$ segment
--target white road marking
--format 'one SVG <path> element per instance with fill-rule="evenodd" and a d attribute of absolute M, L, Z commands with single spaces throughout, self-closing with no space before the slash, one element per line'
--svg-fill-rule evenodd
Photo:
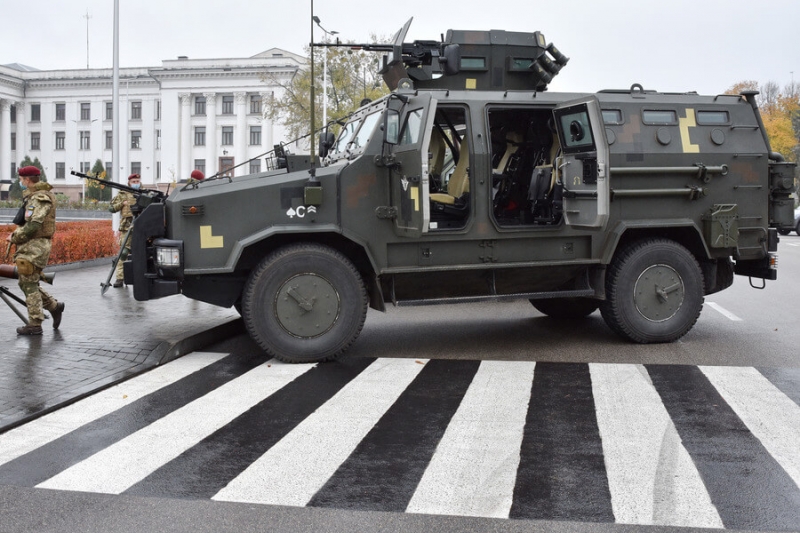
<path fill-rule="evenodd" d="M 793 480 L 800 488 L 800 407 L 753 367 L 723 367 L 701 366 L 700 368 L 737 415 Z"/>
<path fill-rule="evenodd" d="M 724 316 L 730 320 L 735 321 L 742 321 L 742 319 L 737 316 L 724 308 L 718 304 L 714 302 L 707 302 L 706 304 L 711 307 Z"/>
<path fill-rule="evenodd" d="M 424 367 L 413 359 L 378 359 L 333 397 L 282 439 L 214 496 L 213 500 L 304 506 L 335 472 Z"/>
<path fill-rule="evenodd" d="M 301 365 L 292 365 L 269 361 L 201 397 L 38 485 L 43 488 L 117 494 L 121 493 L 229 422 L 315 366 L 311 364 Z"/>
<path fill-rule="evenodd" d="M 597 419 L 602 441 L 613 511 L 617 523 L 722 528 L 723 524 L 697 471 L 644 367 L 640 365 L 608 364 L 590 364 Z"/>
<path fill-rule="evenodd" d="M 407 512 L 434 514 L 508 518 L 513 500 L 513 493 L 520 456 L 520 449 L 530 399 L 535 363 L 518 362 L 483 361 L 457 411 L 453 417 L 407 508 Z"/>
<path fill-rule="evenodd" d="M 85 399 L 0 435 L 0 465 L 8 462 L 127 405 L 185 377 L 227 356 L 227 353 L 215 353 L 193 352 L 166 365 L 158 367 L 132 379 L 93 395 Z"/>

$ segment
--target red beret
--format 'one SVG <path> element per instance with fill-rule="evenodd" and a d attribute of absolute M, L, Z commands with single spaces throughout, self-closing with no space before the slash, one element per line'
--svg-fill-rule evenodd
<path fill-rule="evenodd" d="M 198 170 L 193 170 L 191 173 L 191 178 L 193 179 L 200 180 L 204 180 L 204 173 Z"/>
<path fill-rule="evenodd" d="M 132 173 L 134 174 L 129 175 L 127 179 L 129 181 L 131 181 L 133 179 L 140 179 L 140 175 L 136 173 Z"/>
<path fill-rule="evenodd" d="M 20 177 L 25 177 L 40 176 L 40 171 L 38 167 L 32 166 L 26 166 L 19 169 L 18 173 Z"/>

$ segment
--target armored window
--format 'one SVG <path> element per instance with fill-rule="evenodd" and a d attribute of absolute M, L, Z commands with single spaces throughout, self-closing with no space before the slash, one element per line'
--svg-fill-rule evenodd
<path fill-rule="evenodd" d="M 335 147 L 331 151 L 331 153 L 340 153 L 346 150 L 348 144 L 352 138 L 355 132 L 356 127 L 359 122 L 353 121 L 354 122 L 349 122 L 343 126 L 336 143 Z"/>
<path fill-rule="evenodd" d="M 58 121 L 64 121 L 65 119 L 65 104 L 63 103 L 56 103 L 55 106 L 55 120 Z"/>
<path fill-rule="evenodd" d="M 250 145 L 261 145 L 261 126 L 250 126 Z"/>
<path fill-rule="evenodd" d="M 728 112 L 723 110 L 717 111 L 705 111 L 701 110 L 697 112 L 697 125 L 726 125 L 730 123 L 730 120 Z"/>
<path fill-rule="evenodd" d="M 40 122 L 41 118 L 40 108 L 40 104 L 31 104 L 31 109 L 30 122 Z"/>
<path fill-rule="evenodd" d="M 141 131 L 139 130 L 131 130 L 131 149 L 138 149 L 142 146 L 140 146 L 141 142 Z"/>
<path fill-rule="evenodd" d="M 403 126 L 399 144 L 404 145 L 415 144 L 418 142 L 422 126 L 422 110 L 418 109 L 408 113 L 406 120 Z"/>
<path fill-rule="evenodd" d="M 603 109 L 602 112 L 603 120 L 605 124 L 618 125 L 623 124 L 623 118 L 622 111 L 618 109 Z"/>
<path fill-rule="evenodd" d="M 194 162 L 194 168 L 204 173 L 206 168 L 205 159 L 195 159 Z"/>
<path fill-rule="evenodd" d="M 202 96 L 196 96 L 195 99 L 195 115 L 206 115 L 206 98 Z"/>
<path fill-rule="evenodd" d="M 222 101 L 222 115 L 233 115 L 233 108 L 234 100 L 233 96 L 223 96 Z"/>
<path fill-rule="evenodd" d="M 647 125 L 678 125 L 677 112 L 673 110 L 644 110 L 642 117 L 643 123 Z"/>
<path fill-rule="evenodd" d="M 113 118 L 113 103 L 111 102 L 105 102 L 105 119 L 108 120 L 112 120 Z"/>
<path fill-rule="evenodd" d="M 40 150 L 40 132 L 31 132 L 31 150 Z"/>
<path fill-rule="evenodd" d="M 55 178 L 58 179 L 65 179 L 65 163 L 61 162 L 57 162 L 55 163 L 56 167 L 56 174 Z"/>
<path fill-rule="evenodd" d="M 131 162 L 131 173 L 133 174 L 137 174 L 141 175 L 141 162 Z"/>
<path fill-rule="evenodd" d="M 250 114 L 261 114 L 262 110 L 262 99 L 261 95 L 250 95 Z"/>
<path fill-rule="evenodd" d="M 222 132 L 221 145 L 233 145 L 233 126 L 228 126 L 226 127 L 222 127 Z"/>
<path fill-rule="evenodd" d="M 382 115 L 381 113 L 375 112 L 365 117 L 361 126 L 354 137 L 352 145 L 354 149 L 360 149 L 366 146 Z"/>
<path fill-rule="evenodd" d="M 255 159 L 251 161 L 250 160 L 249 169 L 249 173 L 251 174 L 255 174 L 260 172 L 261 170 L 261 160 L 259 159 Z"/>
<path fill-rule="evenodd" d="M 587 109 L 585 104 L 578 105 L 556 110 L 555 112 L 558 123 L 558 129 L 564 153 L 569 154 L 583 153 L 588 152 L 595 151 L 595 143 L 593 137 L 591 123 Z"/>
<path fill-rule="evenodd" d="M 142 116 L 142 101 L 131 101 L 131 120 L 141 120 Z"/>
<path fill-rule="evenodd" d="M 461 57 L 461 70 L 486 70 L 486 58 L 482 57 Z"/>
<path fill-rule="evenodd" d="M 109 130 L 108 130 L 106 131 L 105 132 L 105 150 L 109 150 L 113 149 L 113 131 Z"/>
<path fill-rule="evenodd" d="M 55 149 L 58 150 L 64 150 L 65 148 L 65 132 L 56 132 L 55 135 Z"/>
<path fill-rule="evenodd" d="M 194 138 L 194 146 L 205 146 L 206 140 L 205 142 L 206 127 L 195 127 Z"/>
<path fill-rule="evenodd" d="M 89 102 L 84 102 L 80 104 L 80 120 L 86 121 L 91 119 L 91 107 Z"/>

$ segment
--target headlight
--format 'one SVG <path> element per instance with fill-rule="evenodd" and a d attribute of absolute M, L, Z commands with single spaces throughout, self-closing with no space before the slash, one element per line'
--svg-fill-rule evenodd
<path fill-rule="evenodd" d="M 179 248 L 173 247 L 156 247 L 155 252 L 155 259 L 157 266 L 169 268 L 179 267 L 181 264 L 181 252 Z"/>

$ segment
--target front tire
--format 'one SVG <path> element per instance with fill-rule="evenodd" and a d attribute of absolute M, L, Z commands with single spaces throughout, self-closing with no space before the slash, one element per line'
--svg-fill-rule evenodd
<path fill-rule="evenodd" d="M 242 307 L 244 322 L 251 337 L 270 355 L 282 361 L 292 363 L 306 363 L 333 360 L 348 348 L 360 333 L 366 317 L 368 300 L 365 286 L 357 269 L 344 255 L 326 246 L 310 243 L 304 243 L 280 248 L 265 258 L 251 274 L 243 292 Z"/>
<path fill-rule="evenodd" d="M 606 299 L 600 306 L 602 316 L 611 329 L 629 340 L 639 343 L 655 343 L 672 342 L 682 337 L 694 326 L 701 312 L 704 299 L 704 288 L 702 272 L 696 259 L 685 247 L 673 241 L 662 239 L 652 239 L 636 242 L 619 252 L 610 265 L 606 280 Z"/>

